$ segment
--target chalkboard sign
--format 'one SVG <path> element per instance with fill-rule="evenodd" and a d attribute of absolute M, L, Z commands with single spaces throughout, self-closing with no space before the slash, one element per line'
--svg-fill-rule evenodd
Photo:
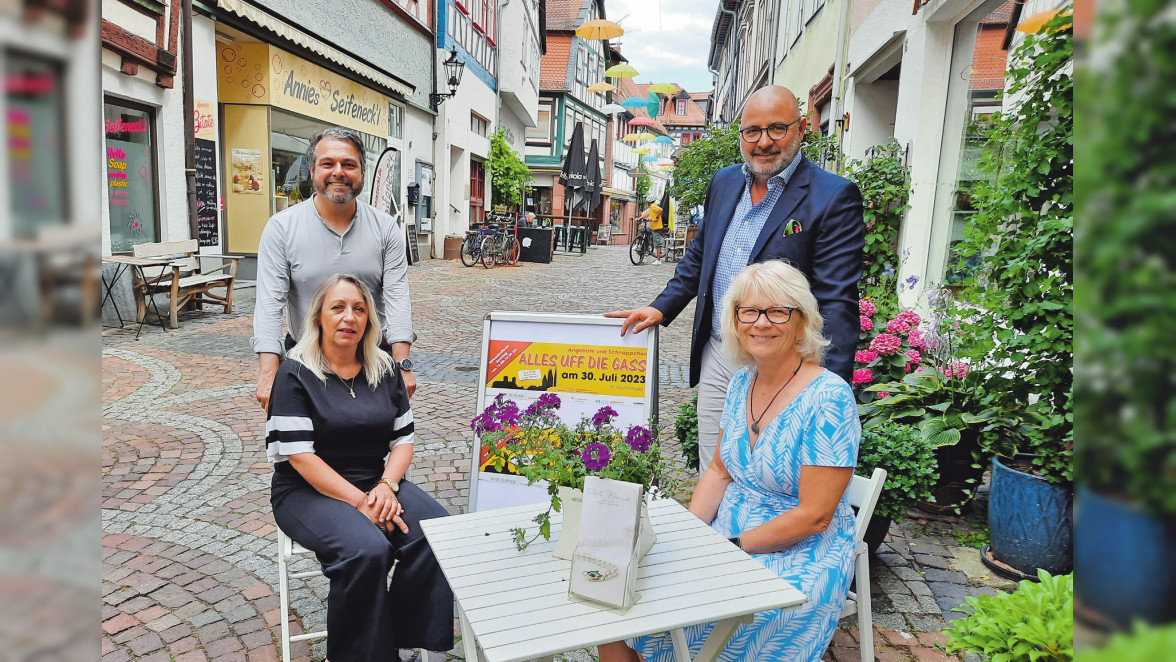
<path fill-rule="evenodd" d="M 217 246 L 219 242 L 219 211 L 216 172 L 216 146 L 214 141 L 196 138 L 195 143 L 195 151 L 196 169 L 195 178 L 198 227 L 198 242 L 200 246 Z"/>

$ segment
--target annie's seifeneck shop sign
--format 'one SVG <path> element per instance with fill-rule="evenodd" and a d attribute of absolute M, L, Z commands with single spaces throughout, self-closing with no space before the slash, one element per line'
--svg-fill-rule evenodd
<path fill-rule="evenodd" d="M 218 56 L 218 90 L 221 103 L 268 104 L 321 120 L 331 124 L 344 126 L 375 135 L 387 135 L 388 97 L 308 61 L 266 44 L 244 43 L 240 44 L 220 44 Z"/>

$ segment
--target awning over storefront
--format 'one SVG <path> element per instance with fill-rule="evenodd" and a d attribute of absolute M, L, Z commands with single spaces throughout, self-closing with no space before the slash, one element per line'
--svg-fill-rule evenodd
<path fill-rule="evenodd" d="M 615 200 L 619 199 L 629 201 L 634 200 L 633 194 L 630 192 L 605 186 L 602 190 L 602 194 L 610 197 Z"/>
<path fill-rule="evenodd" d="M 273 16 L 258 8 L 239 0 L 217 0 L 217 7 L 230 11 L 279 36 L 303 47 L 359 75 L 407 98 L 412 98 L 414 91 L 413 87 L 385 74 L 328 44 Z"/>

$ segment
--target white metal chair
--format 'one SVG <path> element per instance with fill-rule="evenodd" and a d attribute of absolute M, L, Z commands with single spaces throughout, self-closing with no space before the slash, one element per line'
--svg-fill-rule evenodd
<path fill-rule="evenodd" d="M 861 658 L 862 662 L 874 662 L 874 656 L 869 568 L 869 552 L 863 539 L 887 475 L 886 471 L 880 468 L 875 468 L 870 478 L 854 475 L 847 490 L 849 504 L 858 509 L 855 519 L 855 563 L 856 591 L 849 591 L 840 619 L 856 613 L 858 622 Z"/>

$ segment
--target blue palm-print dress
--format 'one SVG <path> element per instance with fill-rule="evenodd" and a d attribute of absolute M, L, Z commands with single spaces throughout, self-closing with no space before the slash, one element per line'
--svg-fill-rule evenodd
<path fill-rule="evenodd" d="M 733 377 L 720 423 L 723 433 L 720 455 L 734 482 L 728 486 L 711 527 L 729 538 L 774 518 L 799 505 L 800 470 L 803 465 L 855 467 L 861 434 L 855 399 L 848 384 L 827 369 L 812 382 L 765 428 L 751 451 L 745 411 L 754 368 L 743 368 Z M 719 659 L 725 662 L 747 661 L 776 662 L 817 662 L 822 656 L 834 633 L 852 578 L 854 551 L 852 511 L 844 494 L 828 529 L 782 551 L 752 556 L 807 595 L 807 603 L 792 611 L 775 610 L 756 614 L 752 623 L 739 627 Z M 669 635 L 642 637 L 630 643 L 651 662 L 673 662 L 673 649 Z M 694 657 L 714 625 L 709 623 L 686 628 L 686 637 Z"/>

